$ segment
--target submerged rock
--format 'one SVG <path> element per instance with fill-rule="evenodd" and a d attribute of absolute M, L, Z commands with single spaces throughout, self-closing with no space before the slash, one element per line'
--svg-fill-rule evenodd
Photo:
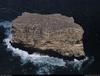
<path fill-rule="evenodd" d="M 75 23 L 74 24 L 74 19 L 71 17 L 67 17 L 60 14 L 50 14 L 46 15 L 34 13 L 29 13 L 25 12 L 21 15 L 23 16 L 18 16 L 14 21 L 13 19 L 12 25 L 13 23 L 12 32 L 13 33 L 11 43 L 14 44 L 23 44 L 25 48 L 26 47 L 37 48 L 43 50 L 44 52 L 48 50 L 49 52 L 50 50 L 51 49 L 56 52 L 64 56 L 72 56 L 74 55 L 76 57 L 83 56 L 85 55 L 83 45 L 82 39 L 84 31 L 83 30 L 81 26 Z M 34 53 L 34 50 L 33 51 Z"/>

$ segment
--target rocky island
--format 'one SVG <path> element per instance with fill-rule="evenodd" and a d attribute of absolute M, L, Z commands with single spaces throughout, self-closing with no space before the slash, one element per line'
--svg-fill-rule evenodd
<path fill-rule="evenodd" d="M 83 30 L 81 26 L 79 24 L 75 23 L 73 17 L 69 17 L 59 14 L 43 14 L 33 13 L 23 12 L 23 14 L 12 21 L 12 35 L 13 33 L 11 43 L 14 44 L 23 44 L 25 48 L 26 47 L 30 48 L 36 48 L 40 49 L 45 52 L 45 51 L 49 51 L 52 50 L 64 56 L 73 56 L 77 57 L 86 55 L 85 54 L 84 51 L 83 44 L 82 40 L 84 31 Z M 34 50 L 33 51 L 34 53 Z"/>

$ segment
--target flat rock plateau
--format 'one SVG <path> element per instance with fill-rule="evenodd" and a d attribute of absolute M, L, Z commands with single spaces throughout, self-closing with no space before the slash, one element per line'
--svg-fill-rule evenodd
<path fill-rule="evenodd" d="M 62 55 L 63 56 L 73 56 L 77 57 L 86 55 L 85 54 L 84 51 L 83 44 L 82 40 L 84 31 L 83 30 L 81 26 L 79 24 L 75 23 L 74 24 L 74 20 L 73 17 L 69 17 L 59 14 L 48 14 L 44 15 L 44 14 L 33 13 L 23 12 L 23 14 L 12 21 L 12 35 L 13 33 L 11 43 L 14 44 L 21 44 L 25 47 L 27 48 L 31 48 L 35 49 L 33 48 L 41 49 L 41 51 L 46 52 L 52 50 L 57 53 Z M 33 51 L 34 53 L 34 50 Z"/>

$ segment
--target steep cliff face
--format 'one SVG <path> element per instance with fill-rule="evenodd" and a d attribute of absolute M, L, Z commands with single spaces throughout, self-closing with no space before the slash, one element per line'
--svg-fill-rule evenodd
<path fill-rule="evenodd" d="M 23 44 L 25 47 L 29 47 L 36 48 L 43 50 L 49 50 L 50 52 L 50 49 L 55 51 L 60 54 L 64 56 L 73 56 L 73 55 L 77 57 L 79 56 L 86 55 L 84 54 L 82 38 L 84 32 L 81 26 L 75 23 L 74 24 L 74 19 L 71 17 L 67 17 L 60 14 L 52 14 L 46 15 L 38 14 L 34 13 L 36 14 L 28 13 L 24 12 L 22 15 L 22 16 L 17 17 L 12 23 L 13 23 L 13 29 L 12 27 L 13 37 L 11 42 L 14 43 L 18 44 L 19 43 Z M 33 51 L 34 53 L 34 50 Z"/>

